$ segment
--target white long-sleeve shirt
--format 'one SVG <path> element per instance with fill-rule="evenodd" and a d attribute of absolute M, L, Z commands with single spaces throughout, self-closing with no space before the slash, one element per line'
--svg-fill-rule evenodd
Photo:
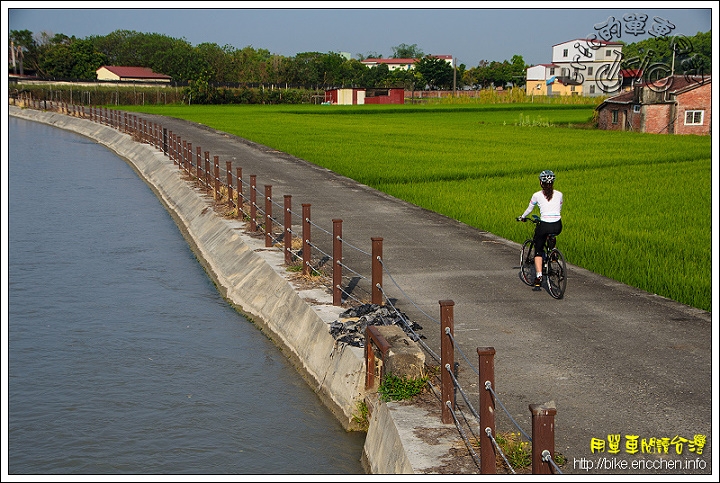
<path fill-rule="evenodd" d="M 563 201 L 563 195 L 560 191 L 554 190 L 552 199 L 548 201 L 541 190 L 534 193 L 526 210 L 522 215 L 523 218 L 527 217 L 533 210 L 535 206 L 538 206 L 540 211 L 540 219 L 544 222 L 558 222 L 561 218 L 561 212 Z"/>

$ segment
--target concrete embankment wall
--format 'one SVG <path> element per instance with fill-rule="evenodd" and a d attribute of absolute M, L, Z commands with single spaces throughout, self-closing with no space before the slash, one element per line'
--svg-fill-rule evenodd
<path fill-rule="evenodd" d="M 336 343 L 330 334 L 328 324 L 337 319 L 342 308 L 332 306 L 332 296 L 320 290 L 302 290 L 295 287 L 283 265 L 284 258 L 280 249 L 265 247 L 262 239 L 252 237 L 245 233 L 245 223 L 219 216 L 212 208 L 212 200 L 191 186 L 171 160 L 152 146 L 134 141 L 130 135 L 91 121 L 53 112 L 46 112 L 9 106 L 10 115 L 72 131 L 90 138 L 107 147 L 129 163 L 144 181 L 151 187 L 173 218 L 187 241 L 224 298 L 254 323 L 280 347 L 306 381 L 347 430 L 359 429 L 353 419 L 358 413 L 358 404 L 365 399 L 364 353 L 362 349 Z M 391 412 L 384 408 L 384 403 L 375 403 L 362 459 L 367 471 L 374 473 L 413 473 L 412 456 L 407 454 Z"/>

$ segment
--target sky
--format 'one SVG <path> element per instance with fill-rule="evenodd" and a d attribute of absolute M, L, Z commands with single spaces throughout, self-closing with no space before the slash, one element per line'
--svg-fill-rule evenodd
<path fill-rule="evenodd" d="M 394 56 L 393 48 L 404 44 L 417 47 L 423 54 L 453 55 L 458 65 L 463 64 L 468 68 L 475 67 L 482 61 L 510 61 L 514 55 L 521 55 L 527 65 L 551 62 L 552 45 L 581 38 L 596 32 L 595 26 L 607 22 L 611 16 L 620 22 L 626 14 L 647 14 L 647 30 L 656 17 L 674 24 L 673 34 L 693 35 L 711 30 L 718 17 L 715 2 L 683 2 L 683 9 L 655 9 L 652 2 L 601 2 L 606 8 L 526 8 L 522 5 L 537 7 L 537 2 L 506 2 L 517 8 L 479 8 L 485 2 L 335 2 L 340 8 L 326 8 L 329 2 L 178 2 L 177 5 L 203 5 L 203 8 L 143 8 L 150 2 L 96 2 L 101 8 L 85 8 L 89 2 L 49 2 L 3 1 L 3 25 L 6 30 L 29 30 L 37 35 L 41 32 L 85 38 L 92 35 L 102 36 L 118 30 L 163 34 L 173 38 L 184 39 L 194 46 L 205 42 L 240 49 L 249 46 L 289 57 L 305 52 L 347 52 L 354 58 L 378 54 L 385 58 Z M 638 35 L 621 32 L 612 39 L 631 43 L 650 38 L 650 34 Z M 60 4 L 69 8 L 47 8 Z"/>

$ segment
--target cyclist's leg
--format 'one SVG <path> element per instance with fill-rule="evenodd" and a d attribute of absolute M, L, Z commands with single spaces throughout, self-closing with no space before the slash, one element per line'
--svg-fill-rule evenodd
<path fill-rule="evenodd" d="M 536 272 L 536 278 L 540 278 L 542 275 L 542 266 L 543 262 L 542 255 L 544 250 L 546 239 L 546 235 L 543 229 L 543 221 L 536 226 L 534 237 L 535 257 L 534 259 Z"/>

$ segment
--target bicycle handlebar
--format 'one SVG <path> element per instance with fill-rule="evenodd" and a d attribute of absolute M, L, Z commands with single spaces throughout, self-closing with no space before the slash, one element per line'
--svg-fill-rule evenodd
<path fill-rule="evenodd" d="M 520 216 L 516 218 L 516 221 L 521 222 L 519 221 L 525 222 L 529 220 L 530 221 L 533 223 L 537 224 L 540 223 L 540 219 L 538 215 L 532 215 L 532 217 L 528 218 L 524 218 Z"/>

